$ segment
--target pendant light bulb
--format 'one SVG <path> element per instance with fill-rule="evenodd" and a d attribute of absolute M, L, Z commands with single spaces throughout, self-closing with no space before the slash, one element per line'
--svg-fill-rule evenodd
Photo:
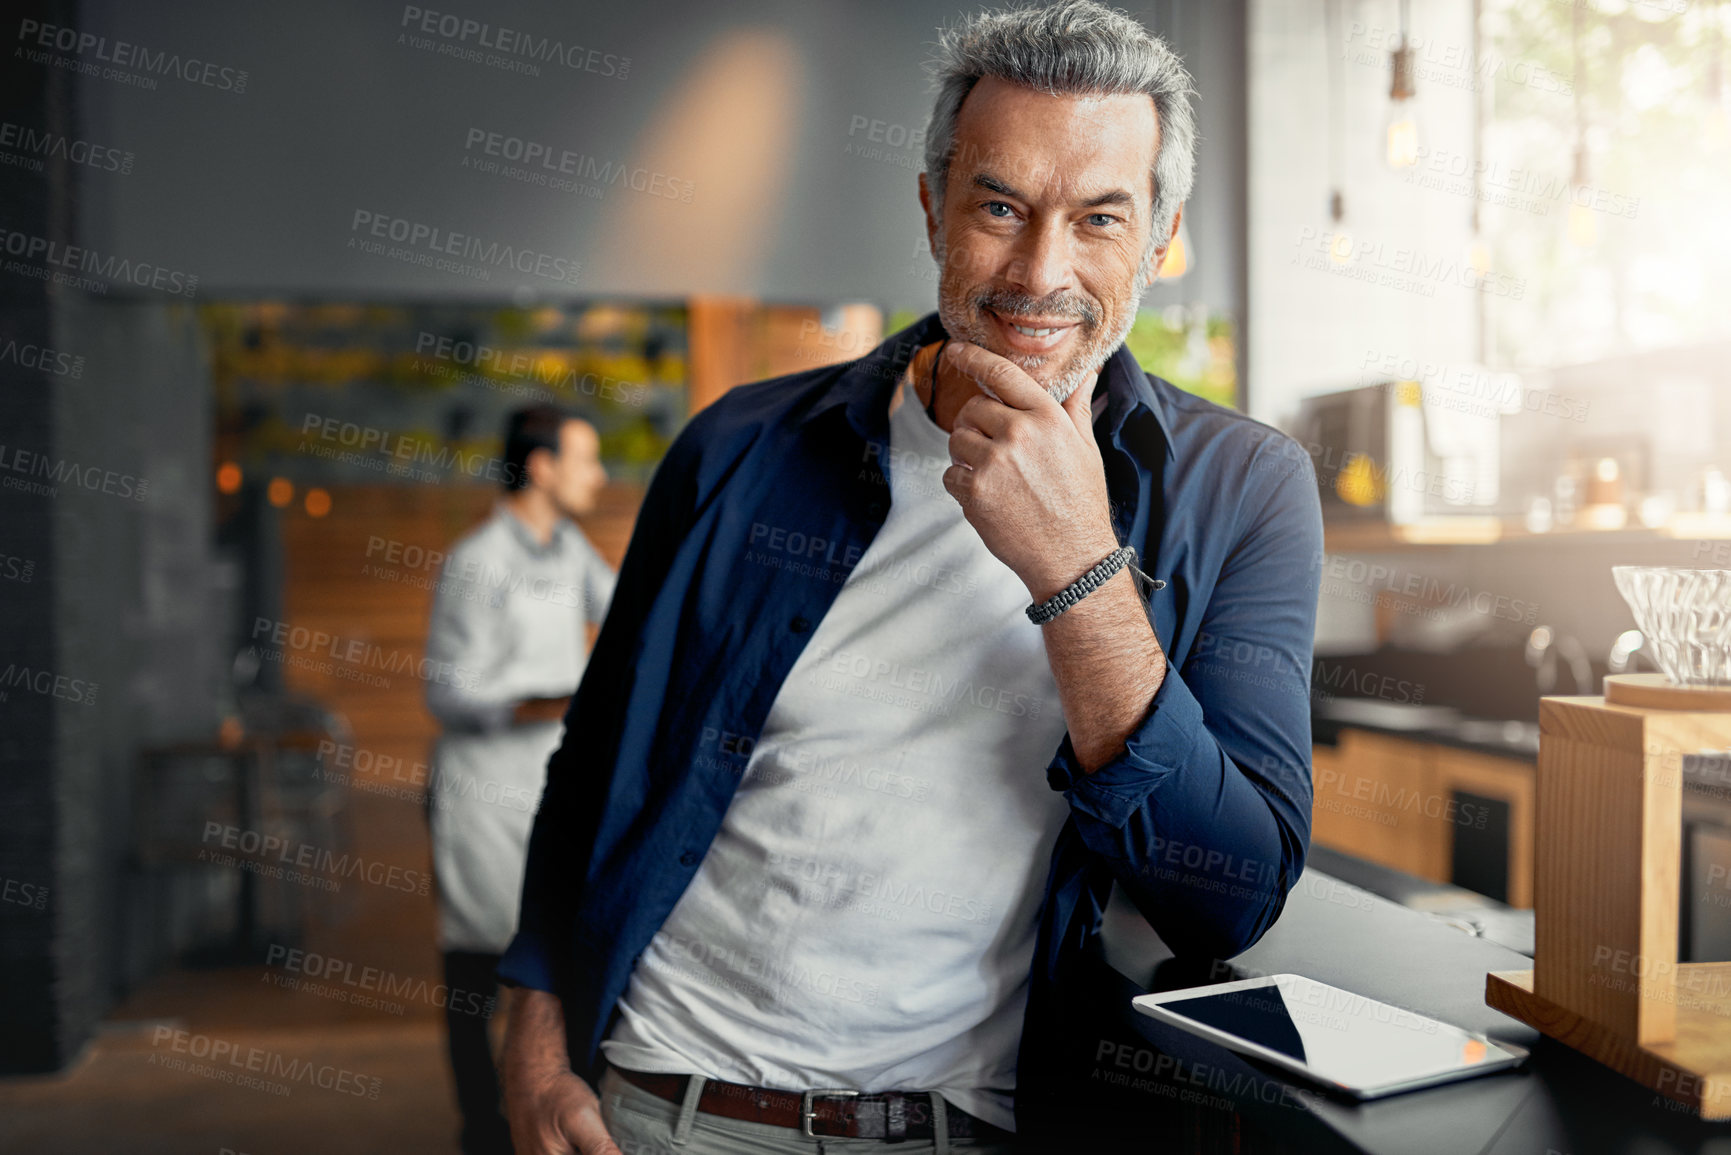
<path fill-rule="evenodd" d="M 1595 192 L 1588 186 L 1588 178 L 1585 141 L 1577 141 L 1569 191 L 1570 202 L 1566 219 L 1566 234 L 1571 246 L 1582 249 L 1590 249 L 1596 245 L 1598 237 L 1598 221 L 1591 206 Z"/>
<path fill-rule="evenodd" d="M 1386 128 L 1386 159 L 1390 168 L 1401 169 L 1410 167 L 1418 161 L 1419 139 L 1415 91 L 1412 78 L 1413 67 L 1412 52 L 1407 36 L 1403 32 L 1399 45 L 1391 53 L 1391 76 L 1390 99 Z"/>

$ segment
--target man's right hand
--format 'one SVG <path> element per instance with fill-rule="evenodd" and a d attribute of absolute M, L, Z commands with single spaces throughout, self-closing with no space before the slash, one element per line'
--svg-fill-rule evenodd
<path fill-rule="evenodd" d="M 522 1155 L 621 1155 L 602 1122 L 599 1099 L 587 1083 L 569 1070 L 521 1080 L 515 1089 L 507 1075 L 505 1097 L 514 1150 Z"/>
<path fill-rule="evenodd" d="M 570 1069 L 565 1043 L 562 1007 L 553 993 L 523 989 L 511 1002 L 504 1056 L 504 1100 L 514 1148 L 521 1155 L 622 1155 L 602 1121 L 599 1100 L 593 1089 Z"/>

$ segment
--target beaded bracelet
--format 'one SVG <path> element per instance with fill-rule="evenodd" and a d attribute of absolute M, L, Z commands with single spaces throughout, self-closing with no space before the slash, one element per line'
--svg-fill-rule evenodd
<path fill-rule="evenodd" d="M 1134 547 L 1124 546 L 1115 550 L 1090 570 L 1057 594 L 1043 602 L 1026 608 L 1025 613 L 1034 625 L 1043 625 L 1057 617 L 1102 585 L 1119 571 L 1127 566 L 1139 577 L 1148 582 L 1151 590 L 1163 589 L 1166 583 L 1160 579 L 1151 578 L 1135 565 L 1136 552 Z"/>

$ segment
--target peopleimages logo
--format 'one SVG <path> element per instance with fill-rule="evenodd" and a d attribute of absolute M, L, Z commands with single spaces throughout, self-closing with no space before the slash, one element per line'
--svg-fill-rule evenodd
<path fill-rule="evenodd" d="M 1260 470 L 1283 471 L 1289 475 L 1307 467 L 1312 476 L 1331 484 L 1342 470 L 1368 464 L 1373 491 L 1386 494 L 1397 489 L 1441 498 L 1453 505 L 1474 504 L 1474 492 L 1471 480 L 1447 474 L 1444 470 L 1410 470 L 1405 465 L 1392 468 L 1382 466 L 1355 452 L 1314 441 L 1303 444 L 1287 438 L 1275 450 L 1258 458 L 1252 468 Z"/>
<path fill-rule="evenodd" d="M 46 267 L 63 271 L 88 274 L 112 283 L 123 283 L 189 298 L 195 296 L 198 280 L 196 275 L 146 262 L 137 262 L 110 254 L 105 256 L 91 248 L 71 245 L 0 226 L 0 253 L 28 261 L 40 261 Z M 106 286 L 93 281 L 96 291 L 105 292 Z"/>
<path fill-rule="evenodd" d="M 1402 180 L 1421 187 L 1469 197 L 1539 215 L 1547 215 L 1552 205 L 1567 200 L 1571 205 L 1633 220 L 1638 214 L 1641 199 L 1583 183 L 1578 184 L 1563 175 L 1527 167 L 1509 166 L 1500 161 L 1474 158 L 1460 152 L 1420 145 L 1417 150 L 1415 163 L 1405 170 Z"/>
<path fill-rule="evenodd" d="M 389 649 L 360 638 L 345 639 L 340 636 L 302 626 L 291 626 L 288 622 L 259 617 L 254 620 L 251 637 L 255 644 L 265 639 L 275 646 L 300 653 L 324 655 L 356 669 L 377 669 L 388 673 L 405 675 L 460 688 L 474 688 L 480 684 L 480 672 L 447 662 L 436 662 L 407 650 Z"/>
<path fill-rule="evenodd" d="M 0 878 L 0 902 L 11 903 L 31 908 L 39 912 L 45 910 L 49 894 L 48 887 L 9 878 Z"/>
<path fill-rule="evenodd" d="M 1480 51 L 1467 41 L 1450 41 L 1434 36 L 1410 35 L 1396 27 L 1385 27 L 1354 21 L 1342 56 L 1352 62 L 1387 69 L 1389 52 L 1404 42 L 1414 55 L 1416 75 L 1420 81 L 1429 81 L 1443 86 L 1477 91 L 1497 81 L 1561 96 L 1574 95 L 1571 80 L 1532 59 L 1511 59 L 1493 51 Z"/>
<path fill-rule="evenodd" d="M 355 449 L 365 461 L 367 454 L 376 454 L 407 470 L 412 465 L 431 465 L 442 471 L 461 472 L 473 477 L 507 484 L 516 477 L 518 467 L 500 459 L 411 436 L 321 415 L 308 413 L 303 420 L 301 436 Z M 427 471 L 427 480 L 435 479 L 440 475 Z M 318 452 L 323 448 L 315 444 L 311 452 Z"/>
<path fill-rule="evenodd" d="M 427 873 L 347 852 L 341 852 L 277 835 L 213 821 L 205 821 L 201 840 L 208 849 L 212 844 L 237 854 L 225 855 L 206 849 L 200 851 L 199 860 L 225 865 L 261 865 L 274 869 L 286 868 L 315 872 L 328 890 L 338 890 L 342 879 L 354 879 L 385 888 L 423 896 L 429 893 L 430 877 Z"/>
<path fill-rule="evenodd" d="M 923 911 L 966 922 L 987 923 L 994 921 L 996 914 L 990 901 L 925 885 L 921 882 L 860 871 L 819 859 L 770 851 L 765 864 L 770 870 L 807 884 L 815 890 L 823 904 L 842 907 L 875 917 L 892 914 L 888 921 L 902 921 L 904 912 Z"/>
<path fill-rule="evenodd" d="M 1044 703 L 1039 698 L 988 684 L 977 684 L 968 676 L 948 676 L 943 672 L 872 657 L 861 651 L 817 645 L 811 649 L 818 661 L 811 676 L 821 687 L 865 698 L 886 701 L 926 713 L 949 714 L 957 703 L 964 703 L 1010 716 L 1039 717 Z"/>
<path fill-rule="evenodd" d="M 486 1018 L 494 1014 L 497 998 L 482 992 L 432 982 L 421 976 L 404 976 L 376 967 L 273 943 L 267 949 L 266 966 L 281 968 L 291 976 L 324 984 L 334 984 L 386 999 L 401 999 Z M 365 1006 L 369 1001 L 344 990 L 342 1001 Z M 401 1015 L 402 1007 L 386 1005 L 382 1009 Z M 276 985 L 299 989 L 299 984 L 280 982 Z"/>
<path fill-rule="evenodd" d="M 172 77 L 188 83 L 244 94 L 249 75 L 247 71 L 169 52 L 158 51 L 122 40 L 114 40 L 70 27 L 22 19 L 18 29 L 19 53 L 32 62 L 58 64 L 48 51 L 67 53 L 115 67 L 99 70 L 104 79 L 129 79 L 125 73 L 115 73 L 115 69 L 132 69 L 147 75 L 136 79 L 148 81 L 150 76 Z M 75 70 L 88 75 L 97 72 L 92 64 Z"/>
<path fill-rule="evenodd" d="M 700 968 L 693 977 L 720 980 L 710 984 L 725 986 L 759 997 L 764 988 L 780 988 L 806 991 L 868 1006 L 876 1005 L 880 996 L 879 984 L 825 970 L 813 970 L 802 962 L 789 963 L 765 954 L 744 954 L 730 946 L 688 939 L 675 935 L 660 936 L 673 968 L 692 973 L 682 962 L 688 961 Z M 722 972 L 728 972 L 746 981 L 742 984 L 727 981 Z M 655 957 L 656 964 L 667 966 L 668 962 Z"/>
<path fill-rule="evenodd" d="M 1355 557 L 1318 552 L 1314 565 L 1322 570 L 1324 594 L 1341 593 L 1340 582 L 1349 587 L 1388 592 L 1417 600 L 1435 608 L 1468 609 L 1482 615 L 1529 625 L 1537 623 L 1538 609 L 1536 603 L 1450 581 L 1445 582 L 1433 576 Z"/>
<path fill-rule="evenodd" d="M 1515 373 L 1495 372 L 1471 365 L 1437 363 L 1391 352 L 1368 349 L 1361 362 L 1360 386 L 1375 386 L 1399 395 L 1406 382 L 1414 382 L 1428 390 L 1419 395 L 1424 403 L 1489 415 L 1520 410 L 1585 423 L 1591 406 L 1588 400 L 1565 396 L 1548 389 L 1526 387 Z M 1442 400 L 1441 393 L 1452 394 L 1452 400 Z"/>
<path fill-rule="evenodd" d="M 0 364 L 11 363 L 27 369 L 55 376 L 69 376 L 76 379 L 81 377 L 84 369 L 85 359 L 82 355 L 73 355 L 47 347 L 7 339 L 4 344 L 0 344 Z"/>
<path fill-rule="evenodd" d="M 589 371 L 580 372 L 555 359 L 542 357 L 520 350 L 502 348 L 421 331 L 417 335 L 415 350 L 417 354 L 457 366 L 471 367 L 483 374 L 494 374 L 543 386 L 551 390 L 574 392 L 628 405 L 641 405 L 647 400 L 648 390 L 643 384 Z M 470 376 L 438 365 L 435 370 L 441 375 L 463 380 Z"/>
<path fill-rule="evenodd" d="M 66 160 L 70 163 L 102 171 L 130 173 L 134 162 L 134 153 L 84 140 L 72 138 L 46 130 L 40 130 L 8 121 L 0 121 L 0 148 L 15 150 L 22 157 Z M 39 162 L 32 171 L 41 171 Z"/>
<path fill-rule="evenodd" d="M 34 668 L 16 663 L 8 663 L 0 673 L 0 701 L 7 700 L 10 689 L 19 689 L 40 695 L 78 704 L 95 704 L 99 687 L 97 682 L 71 677 L 46 669 Z"/>
<path fill-rule="evenodd" d="M 35 564 L 34 559 L 27 559 L 8 554 L 0 553 L 0 579 L 17 581 L 26 585 L 32 580 Z"/>
<path fill-rule="evenodd" d="M 70 484 L 89 492 L 98 492 L 139 501 L 145 500 L 149 485 L 148 480 L 95 466 L 83 466 L 65 459 L 56 459 L 33 451 L 0 444 L 0 474 L 44 478 L 44 482 L 22 481 L 11 476 L 0 477 L 0 485 L 55 497 L 61 484 Z"/>
<path fill-rule="evenodd" d="M 1482 830 L 1486 828 L 1491 810 L 1486 804 L 1461 801 L 1456 795 L 1428 794 L 1404 785 L 1397 787 L 1382 779 L 1348 774 L 1342 771 L 1320 768 L 1316 770 L 1313 809 L 1344 813 L 1390 826 L 1398 825 L 1399 813 L 1408 812 L 1414 816 L 1443 820 L 1450 824 Z M 1367 803 L 1355 813 L 1349 804 L 1354 802 Z"/>
<path fill-rule="evenodd" d="M 849 140 L 841 154 L 862 159 L 878 161 L 913 171 L 921 169 L 924 163 L 922 151 L 925 140 L 925 130 L 856 114 L 851 116 L 848 132 Z"/>
<path fill-rule="evenodd" d="M 469 275 L 487 274 L 489 269 L 506 268 L 561 283 L 577 284 L 582 268 L 580 261 L 501 243 L 396 216 L 357 208 L 352 215 L 348 246 L 366 252 Z M 406 250 L 385 250 L 383 240 L 406 246 Z"/>
<path fill-rule="evenodd" d="M 430 37 L 439 37 L 447 43 L 438 46 L 428 40 L 410 38 L 410 45 L 474 62 L 508 67 L 509 71 L 538 75 L 540 70 L 531 62 L 556 63 L 568 69 L 623 80 L 628 77 L 631 59 L 555 39 L 444 12 L 405 5 L 399 27 Z M 490 57 L 481 48 L 499 55 Z"/>
<path fill-rule="evenodd" d="M 1378 240 L 1364 239 L 1355 241 L 1347 232 L 1304 227 L 1299 231 L 1293 263 L 1305 268 L 1433 297 L 1436 284 L 1449 284 L 1491 296 L 1522 300 L 1527 280 L 1491 270 L 1478 270 L 1465 260 L 1426 252 L 1405 245 L 1389 246 Z"/>
<path fill-rule="evenodd" d="M 598 192 L 610 184 L 620 184 L 633 191 L 690 204 L 694 196 L 695 184 L 646 167 L 599 160 L 594 156 L 542 142 L 471 126 L 467 132 L 464 145 L 465 153 L 478 152 L 487 157 L 522 165 L 522 170 L 490 168 L 494 161 L 479 161 L 466 154 L 463 165 L 486 172 L 499 171 L 528 183 L 544 185 L 566 191 L 579 191 L 575 180 L 589 181 Z M 559 177 L 570 177 L 572 181 L 559 181 Z"/>
<path fill-rule="evenodd" d="M 373 559 L 378 553 L 389 559 L 407 559 L 405 571 L 370 561 L 362 566 L 362 575 L 444 592 L 464 600 L 499 605 L 507 594 L 569 608 L 594 609 L 588 604 L 584 588 L 541 575 L 529 574 L 473 556 L 454 558 L 446 566 L 447 555 L 440 552 L 375 536 L 369 540 L 366 556 Z M 430 565 L 433 572 L 424 574 L 413 573 L 415 563 Z"/>
<path fill-rule="evenodd" d="M 1317 658 L 1310 682 L 1313 696 L 1324 699 L 1340 697 L 1375 699 L 1403 704 L 1422 704 L 1426 688 L 1424 684 L 1358 669 L 1352 666 Z"/>
<path fill-rule="evenodd" d="M 291 1093 L 288 1084 L 302 1083 L 331 1091 L 376 1101 L 382 1085 L 382 1080 L 336 1066 L 318 1063 L 166 1025 L 153 1027 L 151 1064 L 189 1072 L 282 1095 Z M 260 1074 L 266 1079 L 283 1081 L 258 1086 L 259 1080 L 252 1080 L 214 1064 Z M 211 1066 L 193 1065 L 159 1054 L 165 1045 L 170 1053 L 208 1061 Z"/>

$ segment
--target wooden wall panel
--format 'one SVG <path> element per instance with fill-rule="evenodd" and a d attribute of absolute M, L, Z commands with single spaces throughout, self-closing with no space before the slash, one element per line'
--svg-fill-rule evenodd
<path fill-rule="evenodd" d="M 304 626 L 344 640 L 359 639 L 416 662 L 424 653 L 439 555 L 488 515 L 500 491 L 484 486 L 366 485 L 333 487 L 331 513 L 315 520 L 297 506 L 283 518 L 285 567 L 284 614 L 290 627 Z M 415 870 L 431 869 L 424 809 L 412 796 L 425 782 L 438 725 L 424 705 L 424 683 L 416 677 L 390 672 L 380 686 L 294 665 L 285 669 L 287 685 L 323 701 L 349 720 L 357 749 L 401 767 L 387 779 L 365 784 L 396 788 L 394 793 L 350 787 L 345 796 L 351 849 L 373 859 Z M 310 946 L 405 974 L 432 974 L 436 966 L 433 899 L 376 887 L 353 887 L 341 907 L 341 917 L 314 928 Z M 639 486 L 609 485 L 581 527 L 602 555 L 617 568 L 624 553 L 643 493 Z"/>
<path fill-rule="evenodd" d="M 1341 733 L 1336 755 L 1325 768 L 1314 769 L 1313 838 L 1325 845 L 1433 880 L 1447 881 L 1448 866 L 1442 825 L 1446 819 L 1429 815 L 1427 802 L 1434 794 L 1434 778 L 1428 748 L 1414 742 L 1349 728 Z"/>
<path fill-rule="evenodd" d="M 1527 763 L 1418 740 L 1348 728 L 1342 731 L 1337 747 L 1318 746 L 1313 749 L 1313 840 L 1338 850 L 1441 883 L 1450 882 L 1455 835 L 1461 812 L 1453 805 L 1453 792 L 1459 789 L 1505 801 L 1510 805 L 1509 905 L 1524 908 L 1533 905 L 1535 798 L 1533 767 Z"/>
<path fill-rule="evenodd" d="M 745 298 L 699 296 L 689 300 L 690 408 L 695 413 L 734 386 L 817 368 L 827 364 L 856 359 L 871 351 L 884 338 L 882 311 L 869 304 L 846 304 L 830 315 L 830 321 L 840 320 L 838 329 L 824 326 L 824 313 L 815 307 L 767 305 Z"/>

